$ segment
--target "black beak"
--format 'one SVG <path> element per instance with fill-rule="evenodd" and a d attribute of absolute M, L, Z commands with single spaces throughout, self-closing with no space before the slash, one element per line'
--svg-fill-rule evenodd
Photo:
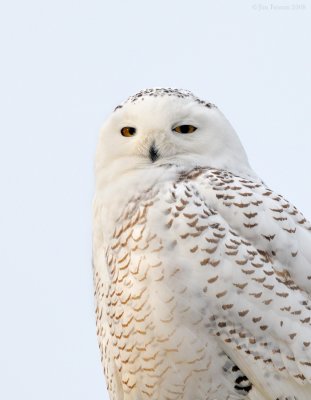
<path fill-rule="evenodd" d="M 154 162 L 159 158 L 159 154 L 157 149 L 154 144 L 152 144 L 149 150 L 149 157 L 152 162 Z"/>

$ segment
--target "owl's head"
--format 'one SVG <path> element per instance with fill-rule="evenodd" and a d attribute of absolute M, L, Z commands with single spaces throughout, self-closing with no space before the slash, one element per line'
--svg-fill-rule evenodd
<path fill-rule="evenodd" d="M 112 171 L 118 171 L 118 174 L 126 173 L 132 170 L 146 168 L 159 168 L 169 165 L 177 165 L 187 169 L 200 166 L 224 169 L 243 176 L 256 176 L 250 167 L 244 150 L 233 128 L 217 107 L 210 103 L 199 99 L 190 92 L 185 90 L 160 88 L 144 90 L 136 94 L 117 107 L 104 125 L 101 134 L 97 151 L 96 170 L 105 169 L 109 175 Z"/>

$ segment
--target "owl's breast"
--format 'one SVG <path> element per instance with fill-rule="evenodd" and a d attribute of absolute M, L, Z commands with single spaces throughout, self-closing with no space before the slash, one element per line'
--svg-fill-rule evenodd
<path fill-rule="evenodd" d="M 215 253 L 215 233 L 221 233 L 218 226 L 207 234 L 207 223 L 213 226 L 215 217 L 211 211 L 208 215 L 203 213 L 202 203 L 197 199 L 195 204 L 188 199 L 183 185 L 181 197 L 180 185 L 166 181 L 146 188 L 129 197 L 115 221 L 111 236 L 105 236 L 106 262 L 109 278 L 109 287 L 106 294 L 106 305 L 107 319 L 111 336 L 111 353 L 122 381 L 124 391 L 132 398 L 164 398 L 173 391 L 180 394 L 181 399 L 203 399 L 224 398 L 231 393 L 236 393 L 226 380 L 220 385 L 219 377 L 221 376 L 224 360 L 218 356 L 221 350 L 211 332 L 216 324 L 215 314 L 217 309 L 215 301 L 216 296 L 205 296 L 207 282 L 215 280 L 215 268 L 219 263 L 219 254 Z M 216 290 L 212 287 L 208 290 Z"/>

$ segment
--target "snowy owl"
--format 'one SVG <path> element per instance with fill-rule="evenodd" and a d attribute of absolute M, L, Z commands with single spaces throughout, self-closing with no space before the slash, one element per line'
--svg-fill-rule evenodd
<path fill-rule="evenodd" d="M 98 144 L 95 164 L 96 176 L 96 190 L 94 200 L 93 253 L 97 330 L 104 371 L 111 400 L 311 400 L 311 225 L 297 209 L 281 196 L 266 186 L 251 168 L 244 150 L 233 128 L 215 105 L 201 100 L 186 90 L 156 88 L 141 91 L 116 108 L 104 125 Z"/>

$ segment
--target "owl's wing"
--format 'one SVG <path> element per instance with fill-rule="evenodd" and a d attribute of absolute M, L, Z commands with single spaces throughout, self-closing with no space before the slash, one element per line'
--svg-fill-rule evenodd
<path fill-rule="evenodd" d="M 311 253 L 311 226 L 297 209 L 261 183 L 248 181 L 223 171 L 211 170 L 196 170 L 180 179 L 170 190 L 165 201 L 170 206 L 161 212 L 165 214 L 167 232 L 163 230 L 162 241 L 166 242 L 174 237 L 176 252 L 185 268 L 191 268 L 192 279 L 198 279 L 194 286 L 196 292 L 205 302 L 209 319 L 208 330 L 216 337 L 222 348 L 262 393 L 296 395 L 298 399 L 306 399 L 311 397 L 311 318 L 310 305 Z"/>
<path fill-rule="evenodd" d="M 267 253 L 273 262 L 274 268 L 281 271 L 287 270 L 295 282 L 308 293 L 311 294 L 311 225 L 299 210 L 280 195 L 274 192 L 261 182 L 255 182 L 235 176 L 227 172 L 210 169 L 202 169 L 190 173 L 187 178 L 193 184 L 192 189 L 197 188 L 199 193 L 208 201 L 208 205 L 219 213 L 238 234 L 250 241 L 259 250 Z"/>

